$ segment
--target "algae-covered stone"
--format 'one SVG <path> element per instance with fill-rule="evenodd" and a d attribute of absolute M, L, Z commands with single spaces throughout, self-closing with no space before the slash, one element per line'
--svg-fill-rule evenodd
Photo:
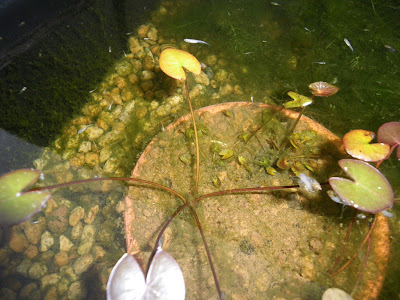
<path fill-rule="evenodd" d="M 162 117 L 169 115 L 171 111 L 171 105 L 167 103 L 159 107 L 156 111 L 157 116 Z"/>
<path fill-rule="evenodd" d="M 90 254 L 85 254 L 77 259 L 74 263 L 73 265 L 74 273 L 77 275 L 79 275 L 83 273 L 88 270 L 91 266 L 93 264 L 94 260 L 93 256 Z"/>
<path fill-rule="evenodd" d="M 29 278 L 38 280 L 46 274 L 48 270 L 46 266 L 47 265 L 42 264 L 38 262 L 34 262 L 30 267 L 28 272 Z"/>
<path fill-rule="evenodd" d="M 74 281 L 70 286 L 68 290 L 68 300 L 81 300 L 86 298 L 86 291 L 85 291 L 83 283 L 80 281 Z"/>
<path fill-rule="evenodd" d="M 114 173 L 117 168 L 118 168 L 119 164 L 119 160 L 115 158 L 111 157 L 106 162 L 103 169 L 104 172 L 110 174 L 110 173 Z"/>
<path fill-rule="evenodd" d="M 92 145 L 90 141 L 84 141 L 79 145 L 78 152 L 84 153 L 88 153 L 87 152 L 91 151 Z"/>
<path fill-rule="evenodd" d="M 60 239 L 60 250 L 63 252 L 68 252 L 74 245 L 66 236 L 62 235 L 61 235 L 59 239 Z M 76 223 L 75 227 L 77 225 Z"/>
<path fill-rule="evenodd" d="M 132 72 L 132 65 L 126 60 L 122 60 L 121 62 L 117 63 L 115 69 L 118 74 L 122 76 L 125 76 Z"/>
<path fill-rule="evenodd" d="M 147 25 L 142 25 L 138 28 L 137 32 L 139 37 L 141 38 L 145 38 L 147 35 L 149 28 Z"/>
<path fill-rule="evenodd" d="M 83 217 L 85 213 L 85 209 L 80 206 L 76 206 L 72 211 L 69 217 L 69 223 L 72 227 L 76 226 Z"/>
<path fill-rule="evenodd" d="M 85 163 L 91 166 L 95 166 L 99 164 L 99 155 L 97 153 L 89 152 L 85 154 Z"/>
<path fill-rule="evenodd" d="M 152 27 L 153 28 L 150 28 L 147 34 L 147 36 L 150 40 L 157 41 L 158 39 L 158 32 L 156 28 Z"/>
<path fill-rule="evenodd" d="M 109 159 L 112 153 L 109 146 L 106 146 L 102 148 L 100 152 L 99 159 L 101 163 L 103 163 Z"/>
<path fill-rule="evenodd" d="M 226 81 L 226 80 L 228 76 L 228 74 L 226 70 L 222 69 L 221 69 L 217 71 L 214 77 L 215 80 L 218 81 L 222 82 Z"/>
<path fill-rule="evenodd" d="M 194 75 L 194 80 L 195 78 L 196 83 L 201 84 L 205 86 L 208 86 L 210 83 L 208 76 L 203 72 L 202 72 L 198 75 Z"/>
<path fill-rule="evenodd" d="M 233 92 L 233 88 L 230 84 L 226 84 L 226 85 L 220 87 L 219 94 L 224 97 L 224 96 L 228 96 L 232 94 Z"/>
<path fill-rule="evenodd" d="M 87 137 L 89 141 L 94 141 L 98 138 L 103 134 L 104 130 L 96 126 L 91 126 L 87 128 L 85 132 Z"/>
<path fill-rule="evenodd" d="M 99 139 L 98 143 L 100 147 L 110 146 L 111 145 L 120 142 L 124 137 L 124 135 L 117 131 L 113 130 L 108 132 Z"/>
<path fill-rule="evenodd" d="M 53 237 L 49 231 L 45 231 L 42 235 L 41 238 L 39 251 L 44 252 L 48 250 L 52 245 L 53 247 L 54 242 L 54 238 Z"/>

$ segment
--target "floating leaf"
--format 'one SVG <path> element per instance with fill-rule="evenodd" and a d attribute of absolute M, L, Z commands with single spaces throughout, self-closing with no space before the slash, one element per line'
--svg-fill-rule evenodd
<path fill-rule="evenodd" d="M 346 152 L 355 158 L 370 162 L 374 162 L 379 161 L 383 159 L 388 155 L 390 150 L 390 146 L 386 144 L 380 143 L 369 144 L 375 136 L 373 132 L 360 129 L 349 131 L 343 138 L 343 142 Z"/>
<path fill-rule="evenodd" d="M 19 223 L 24 221 L 39 211 L 44 205 L 51 195 L 50 191 L 30 191 L 24 192 L 39 180 L 41 172 L 33 169 L 21 169 L 7 173 L 0 177 L 0 225 L 10 225 Z"/>
<path fill-rule="evenodd" d="M 342 290 L 341 290 L 337 288 L 329 288 L 324 292 L 322 296 L 322 300 L 353 300 L 353 298 L 348 294 Z"/>
<path fill-rule="evenodd" d="M 394 195 L 391 186 L 385 177 L 377 169 L 365 162 L 351 159 L 344 159 L 339 161 L 339 166 L 355 181 L 339 177 L 331 177 L 329 180 L 331 187 L 344 203 L 364 212 L 375 213 L 382 211 L 393 206 L 394 200 Z"/>
<path fill-rule="evenodd" d="M 290 101 L 284 104 L 285 108 L 294 108 L 307 106 L 311 104 L 313 102 L 311 98 L 307 97 L 297 93 L 290 91 L 289 90 L 288 94 L 293 100 L 294 101 Z"/>
<path fill-rule="evenodd" d="M 378 142 L 387 144 L 392 147 L 392 148 L 397 147 L 397 151 L 396 156 L 400 161 L 400 122 L 389 122 L 384 124 L 378 129 L 377 136 L 377 138 Z"/>
<path fill-rule="evenodd" d="M 185 299 L 185 286 L 182 272 L 176 261 L 165 251 L 159 247 L 151 263 L 146 280 L 142 271 L 138 263 L 134 257 L 126 253 L 123 255 L 114 267 L 110 275 L 107 286 L 107 300 L 114 300 L 151 299 L 176 300 Z"/>
<path fill-rule="evenodd" d="M 221 159 L 225 160 L 226 159 L 230 158 L 233 154 L 233 150 L 229 149 L 224 149 L 226 150 L 223 150 L 218 153 L 221 157 Z"/>
<path fill-rule="evenodd" d="M 201 66 L 198 60 L 194 56 L 187 52 L 173 48 L 167 48 L 162 51 L 159 57 L 159 64 L 162 71 L 169 76 L 176 79 L 181 80 L 186 80 L 186 76 L 185 72 L 183 68 L 197 75 L 201 74 Z"/>
<path fill-rule="evenodd" d="M 311 91 L 311 92 L 314 96 L 327 97 L 336 94 L 339 89 L 339 88 L 326 82 L 320 81 L 319 82 L 315 82 L 310 84 L 309 87 Z"/>

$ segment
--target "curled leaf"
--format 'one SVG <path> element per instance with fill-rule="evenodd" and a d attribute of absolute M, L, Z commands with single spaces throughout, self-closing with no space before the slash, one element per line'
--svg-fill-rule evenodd
<path fill-rule="evenodd" d="M 218 153 L 221 157 L 221 159 L 225 160 L 226 159 L 230 158 L 233 154 L 233 150 L 229 149 L 224 149 L 226 150 L 223 150 Z"/>
<path fill-rule="evenodd" d="M 311 92 L 314 96 L 327 97 L 336 94 L 339 89 L 339 88 L 326 82 L 320 81 L 319 82 L 315 82 L 310 84 L 309 87 L 311 91 Z"/>
<path fill-rule="evenodd" d="M 378 130 L 377 134 L 377 138 L 378 142 L 387 144 L 393 148 L 397 147 L 397 151 L 396 155 L 399 160 L 400 160 L 400 122 L 390 122 L 383 124 Z"/>
<path fill-rule="evenodd" d="M 51 195 L 50 191 L 30 191 L 24 192 L 39 180 L 41 173 L 40 171 L 31 169 L 21 169 L 7 173 L 0 177 L 0 225 L 10 225 L 17 224 L 24 221 L 39 211 L 44 205 Z"/>
<path fill-rule="evenodd" d="M 184 68 L 189 71 L 197 75 L 201 74 L 201 66 L 198 60 L 194 56 L 187 52 L 173 48 L 165 48 L 161 53 L 159 57 L 159 64 L 162 71 L 166 74 L 171 77 L 182 81 L 186 80 L 186 76 Z"/>
<path fill-rule="evenodd" d="M 289 91 L 288 94 L 293 100 L 288 102 L 284 104 L 285 108 L 294 108 L 307 106 L 313 103 L 312 99 L 308 97 L 302 95 L 291 91 Z"/>
<path fill-rule="evenodd" d="M 379 143 L 369 144 L 375 136 L 373 132 L 360 129 L 356 130 L 353 130 L 347 133 L 343 138 L 343 142 L 346 152 L 355 158 L 370 162 L 374 162 L 379 161 L 383 159 L 388 155 L 390 150 L 390 146 L 383 143 Z"/>
<path fill-rule="evenodd" d="M 354 180 L 338 177 L 331 177 L 329 180 L 330 185 L 334 191 L 346 205 L 352 206 L 357 209 L 365 212 L 374 213 L 380 212 L 393 206 L 394 200 L 394 195 L 390 184 L 380 171 L 367 163 L 359 160 L 347 159 L 343 159 L 339 161 L 339 166 Z"/>

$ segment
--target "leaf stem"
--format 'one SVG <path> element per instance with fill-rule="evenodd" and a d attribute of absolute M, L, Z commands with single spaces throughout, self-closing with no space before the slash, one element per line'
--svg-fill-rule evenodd
<path fill-rule="evenodd" d="M 196 123 L 189 93 L 187 79 L 185 79 L 185 85 L 186 95 L 188 102 L 192 119 L 193 127 L 195 136 L 196 150 L 196 172 L 195 187 L 193 193 L 193 197 L 195 198 L 197 194 L 198 190 L 199 177 L 200 167 L 200 158 L 199 143 L 197 129 Z"/>

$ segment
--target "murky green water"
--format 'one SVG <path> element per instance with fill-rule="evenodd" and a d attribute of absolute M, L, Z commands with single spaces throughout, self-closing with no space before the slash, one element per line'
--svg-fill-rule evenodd
<path fill-rule="evenodd" d="M 181 98 L 170 98 L 182 94 L 182 86 L 175 85 L 150 65 L 146 67 L 145 56 L 156 56 L 156 45 L 172 44 L 193 54 L 209 68 L 204 70 L 211 81 L 209 85 L 190 79 L 189 85 L 203 84 L 194 100 L 195 108 L 222 102 L 237 101 L 265 102 L 280 105 L 288 101 L 287 91 L 309 95 L 308 84 L 315 81 L 326 81 L 341 87 L 337 95 L 327 98 L 320 98 L 304 112 L 341 137 L 350 130 L 360 128 L 376 132 L 380 125 L 389 121 L 400 121 L 399 97 L 400 35 L 400 8 L 394 0 L 380 3 L 356 1 L 283 1 L 273 2 L 252 0 L 247 1 L 164 1 L 153 9 L 148 9 L 144 18 L 132 20 L 128 11 L 134 7 L 128 2 L 103 11 L 101 7 L 89 6 L 46 38 L 0 70 L 1 127 L 35 145 L 51 147 L 43 155 L 38 154 L 40 148 L 3 136 L 1 140 L 2 172 L 19 167 L 31 167 L 34 159 L 41 158 L 34 164 L 46 173 L 46 184 L 97 176 L 129 176 L 138 156 L 151 139 L 167 125 L 189 111 Z M 59 191 L 44 212 L 35 217 L 33 221 L 44 225 L 39 233 L 50 231 L 55 242 L 48 250 L 31 241 L 12 251 L 9 247 L 9 237 L 24 235 L 33 224 L 2 231 L 1 295 L 4 299 L 21 298 L 31 293 L 34 298 L 80 299 L 73 292 L 101 297 L 110 268 L 124 251 L 123 220 L 120 204 L 126 189 L 121 185 L 104 183 Z M 397 203 L 394 208 L 395 217 L 390 220 L 392 235 L 392 252 L 388 271 L 380 299 L 394 299 L 400 296 L 399 280 L 400 228 Z M 393 158 L 383 163 L 381 169 L 391 182 L 397 198 L 400 193 L 399 163 Z M 138 25 L 150 23 L 157 32 L 156 42 L 139 38 L 145 55 L 134 51 Z M 145 79 L 129 77 L 135 70 L 125 70 L 126 63 L 135 66 L 134 60 L 155 74 L 150 88 L 140 84 Z M 76 207 L 84 208 L 85 214 L 75 227 L 70 224 L 69 216 Z M 77 226 L 94 238 L 88 246 L 73 229 Z M 87 270 L 79 270 L 75 263 L 80 256 L 89 260 L 93 259 Z M 46 273 L 29 272 L 33 262 L 46 266 Z M 64 265 L 55 259 L 60 252 L 68 252 L 68 263 Z M 74 245 L 68 250 L 60 245 L 61 234 Z M 184 43 L 185 38 L 204 40 L 210 45 Z M 50 279 L 56 280 L 57 289 L 49 289 Z M 60 217 L 61 225 L 48 224 Z M 34 251 L 31 246 L 36 247 L 37 255 L 27 260 Z M 92 221 L 88 215 L 91 209 L 95 217 Z M 71 285 L 77 281 L 81 286 L 75 285 L 70 293 Z"/>

